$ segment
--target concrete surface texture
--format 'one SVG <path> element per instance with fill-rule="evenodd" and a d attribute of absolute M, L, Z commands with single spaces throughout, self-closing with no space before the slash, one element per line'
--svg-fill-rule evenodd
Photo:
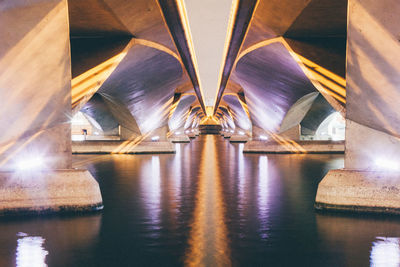
<path fill-rule="evenodd" d="M 349 9 L 348 42 L 347 65 L 347 83 L 346 146 L 345 169 L 329 172 L 319 185 L 316 202 L 318 208 L 371 211 L 398 213 L 400 202 L 398 198 L 398 187 L 400 174 L 397 163 L 399 143 L 398 115 L 399 111 L 397 107 L 399 86 L 398 79 L 399 63 L 395 56 L 400 54 L 400 47 L 398 43 L 399 30 L 394 26 L 400 22 L 398 16 L 388 16 L 388 6 L 393 14 L 400 12 L 400 7 L 397 1 L 389 1 L 381 2 L 362 0 L 349 0 Z"/>
<path fill-rule="evenodd" d="M 321 153 L 344 153 L 345 149 L 345 145 L 343 141 L 296 141 L 288 139 L 283 139 L 278 142 L 274 141 L 262 141 L 252 140 L 246 143 L 244 147 L 243 152 L 254 153 L 267 153 L 298 154 Z"/>
<path fill-rule="evenodd" d="M 399 194 L 400 176 L 398 172 L 378 171 L 342 170 L 332 170 L 327 175 L 319 184 L 316 199 L 316 207 L 320 209 L 326 209 L 361 212 L 372 212 L 400 214 L 400 199 Z"/>
<path fill-rule="evenodd" d="M 90 211 L 102 209 L 102 200 L 99 186 L 97 182 L 87 170 L 74 170 L 50 170 L 34 172 L 0 172 L 0 215 L 40 213 Z"/>
<path fill-rule="evenodd" d="M 226 62 L 235 61 L 232 65 L 226 63 L 224 71 L 226 82 L 222 81 L 219 90 L 217 103 L 222 103 L 223 94 L 240 93 L 244 95 L 247 103 L 252 126 L 265 135 L 281 133 L 298 124 L 308 111 L 309 106 L 299 106 L 295 108 L 297 101 L 309 94 L 315 95 L 319 92 L 329 105 L 321 105 L 319 109 L 324 115 L 320 117 L 313 115 L 320 122 L 332 112 L 332 107 L 343 114 L 345 113 L 345 85 L 344 76 L 346 52 L 346 33 L 347 1 L 318 1 L 314 0 L 302 1 L 266 1 L 260 0 L 254 9 L 248 8 L 254 3 L 250 1 L 243 1 L 242 11 L 237 13 L 244 17 L 251 15 L 250 22 L 246 36 L 236 35 L 232 36 L 226 57 Z M 236 50 L 238 41 L 241 45 L 240 50 Z M 308 127 L 311 123 L 311 115 L 308 119 Z M 235 26 L 239 27 L 240 23 L 236 22 Z M 248 13 L 241 13 L 244 9 Z M 312 102 L 311 97 L 308 104 Z"/>
<path fill-rule="evenodd" d="M 113 153 L 122 154 L 120 153 L 129 154 L 154 153 L 175 153 L 175 148 L 170 141 L 143 141 L 139 140 L 117 141 L 108 141 L 82 141 L 72 142 L 72 153 L 79 154 L 109 154 Z"/>
<path fill-rule="evenodd" d="M 7 126 L 2 132 L 0 139 L 1 148 L 0 155 L 0 168 L 12 168 L 21 157 L 29 157 L 29 154 L 42 153 L 52 155 L 47 164 L 54 168 L 71 168 L 70 126 L 69 122 L 71 113 L 71 67 L 69 53 L 70 49 L 67 4 L 66 0 L 54 0 L 50 1 L 7 1 L 1 3 L 0 16 L 0 97 L 7 100 L 0 106 L 1 124 Z"/>
<path fill-rule="evenodd" d="M 192 1 L 187 15 L 181 1 L 171 0 L 87 0 L 31 0 L 0 1 L 0 98 L 7 100 L 0 106 L 1 124 L 4 125 L 0 139 L 0 170 L 16 169 L 17 164 L 35 157 L 44 160 L 47 170 L 71 169 L 71 153 L 131 153 L 174 152 L 173 142 L 187 142 L 199 134 L 199 129 L 212 132 L 218 132 L 233 141 L 247 142 L 244 150 L 248 152 L 307 153 L 343 152 L 344 142 L 320 142 L 300 141 L 302 135 L 313 136 L 323 121 L 335 111 L 346 117 L 345 170 L 374 171 L 400 171 L 395 159 L 399 157 L 400 113 L 398 106 L 399 91 L 400 49 L 398 40 L 400 19 L 392 14 L 400 13 L 400 5 L 394 0 L 381 1 L 361 0 L 246 0 L 223 2 L 224 8 L 217 10 L 217 5 Z M 119 140 L 102 140 L 71 143 L 71 120 L 78 111 L 82 112 L 92 130 L 100 133 L 102 139 L 111 139 L 118 135 Z M 226 30 L 221 37 L 221 28 L 213 30 L 199 55 L 194 49 L 199 46 L 198 37 L 191 37 L 191 26 L 198 32 L 207 33 L 215 15 L 224 23 Z M 195 56 L 219 62 L 220 74 L 209 68 L 200 70 Z M 202 95 L 200 74 L 208 81 L 216 82 L 214 94 L 210 94 L 211 83 L 207 83 L 207 93 Z M 195 5 L 202 5 L 201 13 L 193 15 Z M 197 22 L 189 18 L 200 14 L 211 15 L 197 18 Z M 215 56 L 215 51 L 223 54 L 222 59 Z M 226 40 L 224 48 L 220 40 Z M 207 8 L 216 9 L 208 13 Z"/>

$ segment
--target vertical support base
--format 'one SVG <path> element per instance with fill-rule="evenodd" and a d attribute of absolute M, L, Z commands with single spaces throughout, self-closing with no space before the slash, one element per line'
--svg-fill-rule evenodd
<path fill-rule="evenodd" d="M 11 215 L 36 214 L 62 212 L 84 212 L 96 210 L 101 210 L 103 207 L 101 194 L 99 186 L 97 182 L 87 170 L 45 170 L 47 171 L 27 172 L 0 172 L 0 215 Z"/>
<path fill-rule="evenodd" d="M 316 209 L 323 210 L 334 210 L 343 211 L 362 212 L 400 214 L 400 172 L 364 171 L 340 169 L 342 170 L 331 170 L 319 184 L 315 204 Z"/>

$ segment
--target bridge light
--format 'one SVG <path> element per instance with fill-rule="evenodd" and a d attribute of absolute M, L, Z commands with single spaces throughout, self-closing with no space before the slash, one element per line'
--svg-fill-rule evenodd
<path fill-rule="evenodd" d="M 258 137 L 260 138 L 258 139 L 263 140 L 268 140 L 268 137 L 263 135 L 262 135 Z"/>
<path fill-rule="evenodd" d="M 377 158 L 374 163 L 375 163 L 375 166 L 380 169 L 383 169 L 391 171 L 400 171 L 400 167 L 399 162 L 391 160 L 384 158 Z"/>
<path fill-rule="evenodd" d="M 16 163 L 15 168 L 18 170 L 22 171 L 35 170 L 39 170 L 44 168 L 44 160 L 41 156 L 37 155 L 33 156 L 31 156 L 21 159 Z"/>
<path fill-rule="evenodd" d="M 154 142 L 159 141 L 160 137 L 158 136 L 154 136 L 150 139 Z"/>
<path fill-rule="evenodd" d="M 240 135 L 244 135 L 246 134 L 242 131 L 239 131 L 238 134 Z"/>
<path fill-rule="evenodd" d="M 178 131 L 179 132 L 175 132 L 175 135 L 180 135 L 182 133 Z"/>

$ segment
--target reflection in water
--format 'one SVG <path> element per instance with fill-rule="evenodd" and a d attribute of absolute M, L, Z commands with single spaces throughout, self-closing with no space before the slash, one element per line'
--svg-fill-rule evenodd
<path fill-rule="evenodd" d="M 260 232 L 263 239 L 267 238 L 268 224 L 268 218 L 269 206 L 268 199 L 269 195 L 268 166 L 268 157 L 264 155 L 259 157 L 259 169 L 258 200 L 259 212 L 258 216 L 260 221 Z"/>
<path fill-rule="evenodd" d="M 154 230 L 159 229 L 161 208 L 160 206 L 161 202 L 161 182 L 160 165 L 160 161 L 159 156 L 152 156 L 150 161 L 146 162 L 145 168 L 142 169 L 142 198 L 145 202 L 147 207 L 146 209 L 148 212 L 148 222 Z M 156 231 L 152 234 L 156 237 L 159 235 Z"/>
<path fill-rule="evenodd" d="M 177 143 L 179 144 L 175 144 L 176 153 L 173 162 L 173 174 L 172 178 L 173 184 L 173 190 L 174 196 L 172 200 L 175 204 L 180 202 L 180 194 L 182 175 L 182 161 L 181 154 L 182 156 L 181 148 L 181 144 Z M 175 205 L 174 208 L 176 208 Z"/>
<path fill-rule="evenodd" d="M 232 144 L 220 136 L 200 136 L 188 144 L 177 144 L 177 154 L 145 155 L 74 155 L 74 167 L 88 168 L 94 177 L 99 181 L 106 208 L 99 214 L 67 217 L 0 219 L 0 266 L 23 266 L 30 254 L 40 259 L 38 265 L 75 267 L 144 266 L 179 266 L 185 265 L 210 266 L 226 265 L 243 266 L 369 266 L 387 266 L 399 264 L 399 239 L 377 238 L 376 237 L 400 237 L 400 219 L 370 216 L 315 213 L 314 201 L 318 183 L 329 169 L 343 168 L 343 155 L 304 155 L 242 154 L 243 145 Z M 29 233 L 37 237 L 15 236 L 19 231 Z M 27 266 L 34 266 L 35 260 L 29 259 Z M 17 238 L 18 246 L 16 259 Z"/>
<path fill-rule="evenodd" d="M 186 254 L 185 263 L 188 266 L 230 266 L 230 252 L 227 237 L 227 229 L 224 218 L 225 206 L 222 194 L 222 188 L 218 168 L 218 156 L 216 152 L 215 136 L 207 136 L 204 147 L 201 154 L 200 171 L 194 213 L 194 219 L 191 228 L 189 243 L 189 249 Z"/>
<path fill-rule="evenodd" d="M 376 267 L 396 267 L 400 266 L 400 238 L 378 237 L 377 236 L 377 240 L 373 243 L 371 251 L 370 260 L 371 266 Z"/>
<path fill-rule="evenodd" d="M 16 257 L 16 267 L 43 267 L 48 265 L 45 263 L 48 252 L 44 249 L 43 245 L 45 241 L 42 237 L 36 236 L 29 236 L 24 233 L 19 233 L 20 238 L 17 240 L 18 246 L 17 244 Z"/>
<path fill-rule="evenodd" d="M 241 217 L 241 218 L 246 217 L 244 213 L 246 212 L 247 201 L 245 193 L 246 186 L 245 181 L 246 183 L 245 171 L 244 173 L 245 168 L 245 164 L 243 150 L 244 146 L 243 142 L 238 145 L 238 151 L 237 149 L 238 157 L 238 161 L 237 165 L 238 171 L 238 190 L 239 210 L 238 210 Z"/>

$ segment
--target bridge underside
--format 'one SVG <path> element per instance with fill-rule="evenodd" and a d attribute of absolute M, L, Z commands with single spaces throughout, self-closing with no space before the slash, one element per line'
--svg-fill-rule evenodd
<path fill-rule="evenodd" d="M 213 129 L 234 142 L 246 142 L 244 152 L 304 153 L 345 152 L 345 176 L 348 170 L 385 172 L 388 168 L 397 171 L 396 166 L 399 155 L 400 111 L 398 104 L 400 47 L 398 43 L 398 18 L 390 15 L 400 10 L 400 5 L 394 0 L 387 0 L 385 4 L 366 0 L 238 0 L 232 13 L 218 87 L 214 106 L 205 106 L 195 54 L 183 2 L 176 0 L 87 0 L 59 0 L 7 1 L 0 2 L 0 48 L 0 97 L 7 100 L 0 108 L 3 128 L 0 140 L 0 167 L 12 173 L 22 164 L 44 165 L 46 170 L 72 170 L 71 153 L 131 153 L 174 152 L 173 142 L 188 142 L 199 133 Z M 351 205 L 352 201 L 337 202 L 331 199 L 343 199 L 347 196 L 333 196 L 332 190 L 338 186 L 335 171 L 333 182 L 320 184 L 326 187 L 317 199 L 320 206 L 339 207 Z M 88 182 L 92 196 L 87 196 L 81 191 L 82 205 L 97 208 L 101 206 L 101 197 L 96 183 Z M 352 171 L 349 175 L 358 177 L 349 187 L 357 187 L 364 176 Z M 398 201 L 374 203 L 379 207 L 397 207 Z M 38 209 L 58 209 L 57 203 L 49 206 L 38 205 Z M 365 205 L 366 197 L 357 195 L 357 205 Z M 83 180 L 92 181 L 90 176 L 79 174 Z M 20 209 L 27 209 L 26 203 L 22 200 Z M 14 185 L 22 190 L 23 182 Z M 389 2 L 392 12 L 386 12 Z"/>

